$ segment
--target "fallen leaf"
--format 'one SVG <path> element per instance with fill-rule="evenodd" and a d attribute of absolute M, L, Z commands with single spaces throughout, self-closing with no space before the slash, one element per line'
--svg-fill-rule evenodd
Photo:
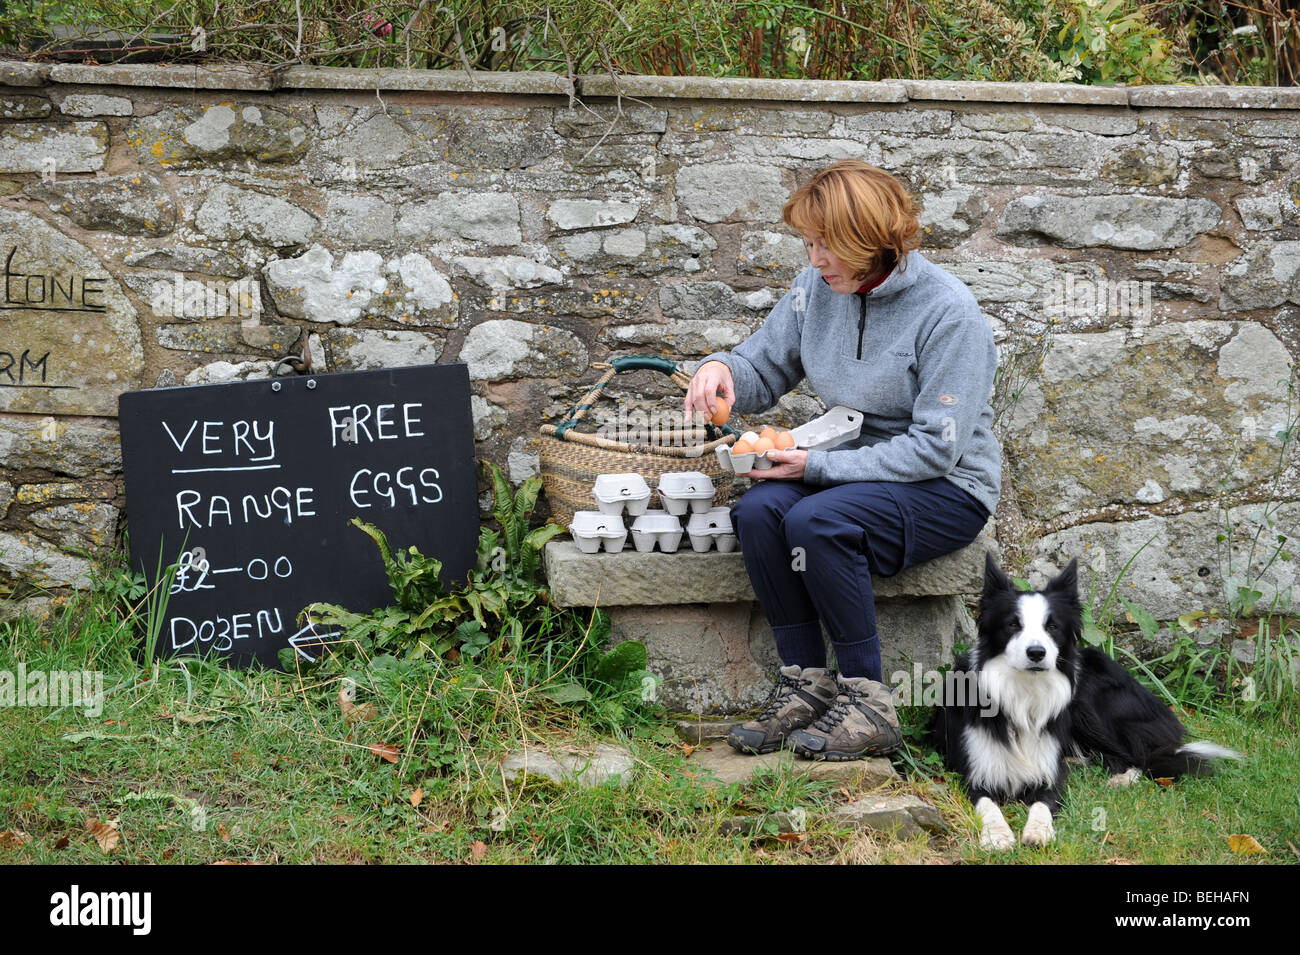
<path fill-rule="evenodd" d="M 1163 787 L 1170 787 L 1174 784 L 1174 780 L 1169 777 L 1156 777 L 1154 780 L 1157 784 Z"/>
<path fill-rule="evenodd" d="M 357 704 L 353 702 L 354 686 L 347 684 L 341 684 L 338 694 L 338 701 L 346 722 L 350 723 L 368 720 L 376 715 L 376 708 L 373 703 Z"/>
<path fill-rule="evenodd" d="M 688 757 L 696 750 L 696 746 L 690 744 L 682 743 L 678 745 L 684 756 Z"/>
<path fill-rule="evenodd" d="M 32 840 L 26 832 L 19 830 L 6 830 L 0 832 L 0 848 L 16 848 Z"/>
<path fill-rule="evenodd" d="M 418 788 L 412 792 L 409 798 L 409 801 L 413 808 L 418 808 L 422 803 L 424 796 L 422 788 Z"/>
<path fill-rule="evenodd" d="M 1206 818 L 1216 823 L 1218 820 L 1217 814 L 1207 809 L 1204 809 L 1201 814 L 1203 818 Z"/>
<path fill-rule="evenodd" d="M 76 733 L 68 733 L 62 736 L 62 740 L 72 743 L 79 743 L 88 740 L 124 740 L 147 739 L 158 739 L 151 734 L 125 735 L 116 735 L 104 733 L 96 730 Z"/>
<path fill-rule="evenodd" d="M 398 763 L 399 751 L 397 747 L 391 744 L 385 743 L 371 743 L 368 748 L 371 752 L 388 762 L 393 763 Z"/>
<path fill-rule="evenodd" d="M 218 835 L 223 842 L 230 842 L 230 832 L 224 824 L 219 823 L 217 827 Z"/>
<path fill-rule="evenodd" d="M 791 832 L 789 833 L 778 833 L 777 838 L 780 842 L 797 844 L 807 840 L 807 833 L 803 832 Z"/>
<path fill-rule="evenodd" d="M 154 715 L 154 718 L 159 719 L 173 719 L 173 714 L 168 709 L 164 708 Z"/>
<path fill-rule="evenodd" d="M 181 714 L 176 717 L 180 722 L 192 725 L 204 722 L 215 721 L 222 718 L 222 714 L 206 713 L 199 713 L 195 714 Z"/>
<path fill-rule="evenodd" d="M 85 824 L 86 829 L 92 834 L 102 851 L 110 854 L 118 848 L 121 836 L 116 821 L 106 822 L 89 818 Z"/>
<path fill-rule="evenodd" d="M 486 843 L 476 840 L 471 843 L 470 849 L 473 861 L 478 862 L 483 858 L 487 850 Z"/>
<path fill-rule="evenodd" d="M 67 847 L 70 843 L 70 838 L 66 833 L 53 844 L 52 848 L 55 850 L 61 850 Z"/>
<path fill-rule="evenodd" d="M 1250 834 L 1233 834 L 1228 837 L 1230 850 L 1235 854 L 1267 854 L 1267 850 Z"/>

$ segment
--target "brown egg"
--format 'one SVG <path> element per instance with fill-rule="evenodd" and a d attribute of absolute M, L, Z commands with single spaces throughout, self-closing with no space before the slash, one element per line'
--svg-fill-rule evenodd
<path fill-rule="evenodd" d="M 759 441 L 754 446 L 754 450 L 759 453 L 764 453 L 762 452 L 773 450 L 775 446 L 774 442 L 770 439 L 766 437 L 761 437 Z"/>
<path fill-rule="evenodd" d="M 778 432 L 771 426 L 765 426 L 760 433 L 760 438 L 765 438 L 774 442 Z"/>
<path fill-rule="evenodd" d="M 713 414 L 711 420 L 715 426 L 721 426 L 728 420 L 730 413 L 730 406 L 726 399 L 719 395 L 715 397 L 716 409 Z"/>
<path fill-rule="evenodd" d="M 731 451 L 733 455 L 751 453 L 755 450 L 751 443 L 741 438 L 732 445 Z"/>
<path fill-rule="evenodd" d="M 787 431 L 780 432 L 775 440 L 775 447 L 779 449 L 789 449 L 795 447 L 796 441 L 791 432 Z"/>

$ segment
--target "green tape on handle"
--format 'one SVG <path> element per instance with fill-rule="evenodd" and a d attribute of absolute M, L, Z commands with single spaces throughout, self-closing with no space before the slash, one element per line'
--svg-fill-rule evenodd
<path fill-rule="evenodd" d="M 613 359 L 610 363 L 616 372 L 630 371 L 644 369 L 656 370 L 668 375 L 674 374 L 678 370 L 677 363 L 665 357 L 650 355 L 636 355 L 632 356 L 623 356 Z"/>

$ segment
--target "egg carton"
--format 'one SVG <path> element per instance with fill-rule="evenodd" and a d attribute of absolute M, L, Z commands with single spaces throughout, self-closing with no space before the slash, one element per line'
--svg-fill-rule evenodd
<path fill-rule="evenodd" d="M 707 511 L 712 505 L 715 489 L 711 479 L 705 473 L 697 471 L 688 472 L 669 472 L 660 476 L 657 490 L 661 501 L 668 514 L 680 517 L 686 514 L 688 510 L 697 513 Z"/>
<path fill-rule="evenodd" d="M 611 474 L 599 474 L 592 489 L 597 502 L 599 512 L 606 515 L 620 515 L 626 510 L 627 514 L 634 517 L 644 514 L 649 507 L 651 491 L 644 478 L 635 472 Z"/>
<path fill-rule="evenodd" d="M 637 551 L 644 553 L 651 552 L 657 543 L 661 552 L 670 553 L 676 552 L 679 548 L 684 531 L 680 518 L 663 509 L 649 509 L 633 522 L 631 530 L 634 545 Z"/>
<path fill-rule="evenodd" d="M 794 449 L 815 450 L 825 450 L 856 438 L 860 435 L 864 416 L 862 412 L 837 404 L 825 414 L 789 431 L 795 439 Z M 721 467 L 740 475 L 747 474 L 752 470 L 764 470 L 773 466 L 774 462 L 767 458 L 767 452 L 753 452 L 733 455 L 729 446 L 719 445 L 716 450 Z"/>
<path fill-rule="evenodd" d="M 621 515 L 612 515 L 592 510 L 583 510 L 574 512 L 573 521 L 567 526 L 580 551 L 589 554 L 597 553 L 603 547 L 609 553 L 617 553 L 622 551 L 627 541 L 628 532 Z"/>
<path fill-rule="evenodd" d="M 686 531 L 696 552 L 707 552 L 715 543 L 719 552 L 728 553 L 735 549 L 738 540 L 730 518 L 730 506 L 711 507 L 707 512 L 692 513 L 686 524 Z"/>

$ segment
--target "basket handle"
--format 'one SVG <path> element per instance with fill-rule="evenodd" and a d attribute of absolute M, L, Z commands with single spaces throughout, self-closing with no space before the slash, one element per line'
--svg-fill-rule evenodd
<path fill-rule="evenodd" d="M 677 363 L 667 357 L 651 355 L 633 355 L 616 357 L 610 363 L 593 362 L 591 366 L 606 369 L 604 373 L 570 409 L 564 421 L 556 426 L 555 437 L 563 439 L 565 432 L 578 423 L 599 398 L 605 386 L 620 372 L 648 369 L 658 371 L 668 376 L 685 391 L 689 388 L 690 378 L 678 368 Z M 716 440 L 718 434 L 735 435 L 735 431 L 727 425 L 715 426 L 710 422 L 706 422 L 705 427 L 709 440 Z"/>
<path fill-rule="evenodd" d="M 630 356 L 621 356 L 612 360 L 610 364 L 616 372 L 646 369 L 657 370 L 671 377 L 678 369 L 677 364 L 670 359 L 662 356 L 644 355 L 632 355 Z"/>

